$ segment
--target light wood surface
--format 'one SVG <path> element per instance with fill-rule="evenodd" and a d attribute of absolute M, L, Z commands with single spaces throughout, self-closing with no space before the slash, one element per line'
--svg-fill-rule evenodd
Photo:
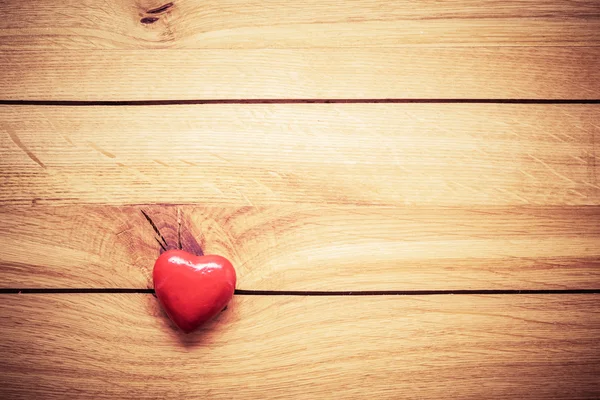
<path fill-rule="evenodd" d="M 501 399 L 597 398 L 600 394 L 600 340 L 600 318 L 597 295 L 525 296 L 495 296 L 287 297 L 236 296 L 229 308 L 213 323 L 195 334 L 185 336 L 173 330 L 151 295 L 0 295 L 0 355 L 3 361 L 0 367 L 0 395 L 4 398 L 149 398 L 307 398 L 457 398 L 472 399 L 492 396 Z"/>
<path fill-rule="evenodd" d="M 338 0 L 309 1 L 296 4 L 284 0 L 266 1 L 177 0 L 172 2 L 151 0 L 132 2 L 109 0 L 99 3 L 93 0 L 70 0 L 59 2 L 48 0 L 31 0 L 19 2 L 6 1 L 5 13 L 0 24 L 0 48 L 84 49 L 117 48 L 136 49 L 145 48 L 257 48 L 350 47 L 457 45 L 469 46 L 490 45 L 523 46 L 598 45 L 600 38 L 600 4 L 594 0 L 564 2 L 543 0 L 523 1 L 467 0 L 441 2 L 430 0 L 416 3 L 406 0 L 361 0 L 346 4 Z"/>
<path fill-rule="evenodd" d="M 6 288 L 68 287 L 73 288 L 153 288 L 151 272 L 160 248 L 153 230 L 140 211 L 145 210 L 171 247 L 176 247 L 179 215 L 183 248 L 194 253 L 200 248 L 207 254 L 221 254 L 232 261 L 238 273 L 238 288 L 269 290 L 441 290 L 536 289 L 594 289 L 600 286 L 600 207 L 395 207 L 349 206 L 345 207 L 307 206 L 236 207 L 158 206 L 114 207 L 106 206 L 71 206 L 61 207 L 32 205 L 25 207 L 0 207 L 0 243 L 0 286 Z"/>
<path fill-rule="evenodd" d="M 204 105 L 135 107 L 0 106 L 0 177 L 3 183 L 0 199 L 4 204 L 77 204 L 196 203 L 204 205 L 255 206 L 270 204 L 423 205 L 598 205 L 600 201 L 599 168 L 596 151 L 600 124 L 600 105 L 420 104 L 350 104 L 228 105 Z"/>
<path fill-rule="evenodd" d="M 600 113 L 600 2 L 593 0 L 307 1 L 255 0 L 104 0 L 0 0 L 0 292 L 0 399 L 127 398 L 287 399 L 292 398 L 600 399 L 600 190 L 598 154 Z M 151 294 L 109 292 L 152 288 L 151 270 L 159 249 L 155 232 L 140 211 L 147 212 L 169 244 L 174 244 L 180 224 L 184 249 L 224 255 L 232 260 L 239 274 L 238 288 L 249 290 L 354 292 L 353 296 L 236 295 L 226 311 L 198 332 L 185 336 L 173 328 Z M 357 296 L 355 291 L 512 291 L 535 289 L 547 294 L 376 296 Z M 6 294 L 21 288 L 40 288 L 41 294 Z M 80 293 L 51 294 L 58 287 Z M 229 104 L 198 104 L 207 99 Z"/>
<path fill-rule="evenodd" d="M 600 97 L 600 47 L 465 47 L 409 48 L 396 47 L 381 49 L 217 49 L 201 50 L 167 49 L 151 51 L 143 50 L 58 50 L 0 51 L 0 100 L 93 100 L 97 101 L 231 99 L 320 99 L 325 98 L 348 99 L 425 98 L 433 99 L 488 98 L 513 99 L 596 99 Z"/>
<path fill-rule="evenodd" d="M 556 2 L 552 1 L 508 2 L 486 1 L 420 2 L 418 7 L 407 1 L 359 1 L 343 6 L 337 1 L 303 3 L 301 7 L 286 2 L 208 1 L 179 1 L 157 13 L 146 13 L 169 3 L 144 2 L 133 4 L 116 0 L 109 0 L 100 5 L 93 1 L 51 3 L 47 0 L 37 0 L 10 4 L 0 24 L 0 98 L 18 100 L 97 100 L 267 99 L 464 98 L 597 99 L 600 92 L 600 17 L 600 6 L 596 1 Z M 154 23 L 139 23 L 142 18 L 158 18 Z"/>

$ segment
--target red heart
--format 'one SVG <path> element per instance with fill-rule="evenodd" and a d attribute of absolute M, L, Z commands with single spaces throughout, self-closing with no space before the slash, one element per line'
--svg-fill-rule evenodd
<path fill-rule="evenodd" d="M 236 274 L 232 265 L 226 258 L 216 255 L 197 256 L 181 250 L 170 250 L 165 252 L 156 260 L 153 272 L 153 277 L 156 296 L 171 320 L 182 330 L 187 333 L 192 331 L 221 312 L 231 299 L 234 293 L 236 282 Z"/>

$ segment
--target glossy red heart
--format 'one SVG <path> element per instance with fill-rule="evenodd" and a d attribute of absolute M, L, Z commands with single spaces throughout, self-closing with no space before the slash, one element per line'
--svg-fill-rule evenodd
<path fill-rule="evenodd" d="M 226 258 L 216 255 L 197 256 L 182 250 L 170 250 L 163 253 L 155 262 L 153 273 L 154 286 L 156 295 L 163 308 L 171 320 L 182 330 L 187 333 L 192 331 L 221 312 L 231 299 L 234 293 L 236 282 L 236 274 L 232 265 Z"/>

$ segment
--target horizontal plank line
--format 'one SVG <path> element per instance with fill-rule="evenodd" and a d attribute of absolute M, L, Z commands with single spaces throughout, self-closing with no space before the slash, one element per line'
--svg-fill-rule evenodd
<path fill-rule="evenodd" d="M 155 50 L 165 51 L 180 50 L 192 51 L 196 50 L 209 51 L 226 51 L 230 52 L 241 51 L 266 51 L 299 50 L 381 50 L 411 49 L 416 47 L 413 45 L 407 45 L 397 44 L 395 45 L 384 45 L 373 47 L 368 47 L 357 45 L 332 46 L 326 47 L 304 46 L 301 45 L 282 48 L 233 48 L 225 46 L 221 47 L 216 46 L 214 47 L 198 49 L 191 48 L 185 49 L 170 49 L 164 48 Z M 451 45 L 432 45 L 420 47 L 417 49 L 428 49 L 483 48 L 518 49 L 537 47 L 528 44 L 522 45 L 517 44 L 487 45 L 457 44 Z M 5 53 L 23 54 L 39 52 L 75 53 L 79 52 L 83 49 L 62 49 L 58 50 L 29 48 L 12 48 L 0 50 Z M 600 47 L 600 43 L 592 42 L 587 44 L 544 44 L 543 49 L 564 49 L 568 47 L 587 48 L 595 48 Z M 111 48 L 107 50 L 113 53 L 122 53 L 126 54 L 135 51 L 143 51 L 143 49 L 119 48 Z"/>
<path fill-rule="evenodd" d="M 526 294 L 539 295 L 550 294 L 554 295 L 559 294 L 600 294 L 600 289 L 567 289 L 513 290 L 509 289 L 505 290 L 501 289 L 497 290 L 405 290 L 397 291 L 393 290 L 373 291 L 296 291 L 274 290 L 256 290 L 236 289 L 234 294 L 246 296 L 358 296 L 414 296 L 437 295 L 505 295 Z M 155 294 L 154 289 L 116 288 L 0 288 L 0 294 L 116 294 Z"/>
<path fill-rule="evenodd" d="M 275 295 L 298 296 L 394 296 L 412 296 L 435 295 L 491 295 L 514 294 L 600 294 L 600 289 L 574 289 L 536 290 L 405 290 L 397 291 L 393 290 L 375 291 L 281 291 L 259 290 L 251 290 L 237 289 L 235 293 L 239 295 Z"/>
<path fill-rule="evenodd" d="M 0 105 L 53 106 L 144 106 L 222 104 L 355 104 L 388 103 L 409 104 L 413 103 L 424 104 L 540 104 L 600 104 L 600 99 L 494 99 L 460 98 L 454 99 L 450 98 L 436 99 L 424 98 L 420 99 L 414 98 L 373 98 L 369 99 L 222 99 L 168 100 L 135 100 L 113 101 L 88 101 L 66 100 L 0 100 Z"/>

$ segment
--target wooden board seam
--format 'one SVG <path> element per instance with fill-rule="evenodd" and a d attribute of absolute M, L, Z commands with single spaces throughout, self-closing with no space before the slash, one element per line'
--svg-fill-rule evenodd
<path fill-rule="evenodd" d="M 503 104 L 536 105 L 550 104 L 554 105 L 567 104 L 600 104 L 600 99 L 581 99 L 577 98 L 567 99 L 502 98 L 370 98 L 349 98 L 345 99 L 327 98 L 304 98 L 272 99 L 263 98 L 261 99 L 199 99 L 165 100 L 94 100 L 90 101 L 68 100 L 22 100 L 0 99 L 0 105 L 25 106 L 78 106 L 82 107 L 89 106 L 152 106 L 189 105 L 234 104 L 244 105 L 267 104 Z"/>
<path fill-rule="evenodd" d="M 355 291 L 311 291 L 277 290 L 259 290 L 235 289 L 235 295 L 242 296 L 328 296 L 332 297 L 353 296 L 418 296 L 441 295 L 538 295 L 550 294 L 552 295 L 565 294 L 600 294 L 600 289 L 522 289 L 458 290 L 389 290 Z M 112 294 L 150 294 L 154 295 L 154 289 L 118 288 L 0 288 L 0 294 L 95 294 L 99 293 Z"/>

